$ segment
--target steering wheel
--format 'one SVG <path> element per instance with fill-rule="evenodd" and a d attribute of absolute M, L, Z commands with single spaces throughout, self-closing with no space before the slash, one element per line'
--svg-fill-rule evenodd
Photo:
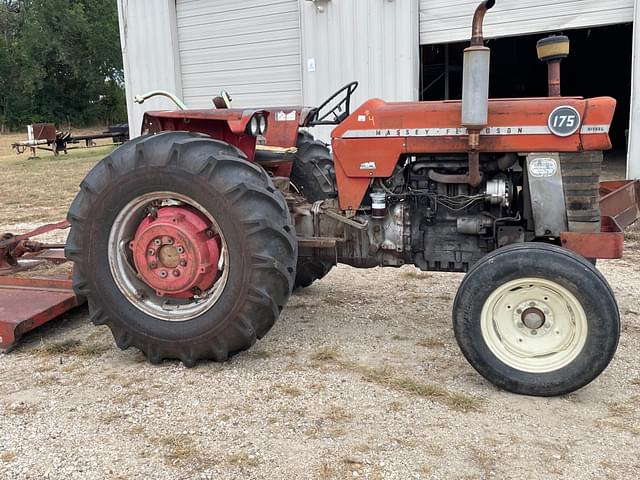
<path fill-rule="evenodd" d="M 326 125 L 338 125 L 350 115 L 350 109 L 351 97 L 359 85 L 358 81 L 353 81 L 341 88 L 332 95 L 318 107 L 313 109 L 305 126 Z M 336 102 L 326 113 L 322 114 L 322 111 Z"/>

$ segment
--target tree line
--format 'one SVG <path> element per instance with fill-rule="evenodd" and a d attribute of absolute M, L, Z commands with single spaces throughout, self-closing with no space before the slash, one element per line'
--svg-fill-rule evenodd
<path fill-rule="evenodd" d="M 19 129 L 33 122 L 52 122 L 60 126 L 82 126 L 100 124 L 104 125 L 126 121 L 126 108 L 116 0 L 0 0 L 0 129 Z"/>

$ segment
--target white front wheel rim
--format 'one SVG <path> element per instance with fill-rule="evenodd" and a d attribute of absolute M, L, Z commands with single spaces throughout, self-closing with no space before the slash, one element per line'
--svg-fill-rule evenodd
<path fill-rule="evenodd" d="M 575 360 L 583 349 L 587 339 L 588 327 L 586 313 L 575 295 L 556 282 L 538 278 L 524 278 L 508 282 L 494 290 L 484 304 L 481 315 L 481 333 L 486 344 L 492 353 L 502 362 L 514 369 L 531 373 L 548 373 L 564 368 Z"/>

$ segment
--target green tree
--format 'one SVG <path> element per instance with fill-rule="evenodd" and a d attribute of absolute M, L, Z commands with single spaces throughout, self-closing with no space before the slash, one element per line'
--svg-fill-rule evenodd
<path fill-rule="evenodd" d="M 126 117 L 122 77 L 122 60 L 120 47 L 116 0 L 1 0 L 0 26 L 5 38 L 0 46 L 0 77 L 3 99 L 2 123 L 13 127 L 35 121 L 52 121 L 59 124 L 83 125 L 100 122 L 105 123 L 121 121 Z"/>
<path fill-rule="evenodd" d="M 15 118 L 15 113 L 25 108 L 29 105 L 28 95 L 33 93 L 37 74 L 32 65 L 25 57 L 22 47 L 22 39 L 21 34 L 25 20 L 25 8 L 28 2 L 12 0 L 3 0 L 0 4 L 0 128 L 2 132 Z"/>

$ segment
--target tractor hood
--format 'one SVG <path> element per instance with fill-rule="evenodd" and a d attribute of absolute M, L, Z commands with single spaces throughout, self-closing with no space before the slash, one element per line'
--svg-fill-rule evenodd
<path fill-rule="evenodd" d="M 609 130 L 617 101 L 609 97 L 586 99 L 579 97 L 558 97 L 552 98 L 497 99 L 489 102 L 488 125 L 481 130 L 480 152 L 535 152 L 546 151 L 569 152 L 611 149 Z M 398 139 L 404 151 L 398 153 L 451 153 L 467 151 L 467 129 L 460 125 L 462 103 L 458 101 L 398 103 L 387 103 L 377 98 L 366 102 L 331 133 L 338 150 L 344 142 L 377 139 Z M 371 153 L 363 144 L 357 150 L 370 157 Z"/>

